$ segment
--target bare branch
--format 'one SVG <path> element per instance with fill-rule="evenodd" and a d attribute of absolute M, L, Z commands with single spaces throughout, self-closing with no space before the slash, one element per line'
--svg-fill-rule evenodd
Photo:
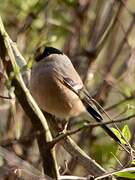
<path fill-rule="evenodd" d="M 85 124 L 81 127 L 74 130 L 69 130 L 55 138 L 54 138 L 52 142 L 49 143 L 53 146 L 54 145 L 61 140 L 67 137 L 68 136 L 72 135 L 81 131 L 88 128 L 94 128 L 100 126 L 104 124 L 105 126 L 105 124 L 108 125 L 106 124 L 118 123 L 126 121 L 131 119 L 135 117 L 135 114 L 132 115 L 124 118 L 122 118 L 114 121 L 110 121 L 110 120 L 105 122 L 95 123 L 91 123 Z"/>

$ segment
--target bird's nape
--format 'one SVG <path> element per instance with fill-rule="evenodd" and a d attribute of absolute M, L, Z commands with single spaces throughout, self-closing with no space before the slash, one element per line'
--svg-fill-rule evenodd
<path fill-rule="evenodd" d="M 38 62 L 52 54 L 63 54 L 61 51 L 53 47 L 46 46 L 43 52 L 36 57 L 36 61 Z"/>

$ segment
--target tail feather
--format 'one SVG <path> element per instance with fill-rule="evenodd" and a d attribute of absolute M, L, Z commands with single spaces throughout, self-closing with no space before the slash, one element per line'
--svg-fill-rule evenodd
<path fill-rule="evenodd" d="M 86 108 L 88 112 L 97 122 L 101 122 L 103 119 L 101 115 L 92 107 L 90 106 L 92 105 L 88 105 L 88 107 L 86 107 Z M 105 124 L 100 125 L 102 126 L 102 127 L 110 137 L 112 137 L 116 142 L 121 143 L 117 136 L 112 132 L 112 130 L 108 128 Z"/>
<path fill-rule="evenodd" d="M 63 76 L 63 83 L 67 84 L 65 85 L 67 86 L 74 92 L 78 95 L 80 99 L 86 108 L 88 112 L 97 122 L 101 122 L 103 119 L 101 115 L 90 105 L 91 99 L 91 98 L 85 89 L 83 88 L 76 90 L 73 86 L 73 80 L 68 79 L 70 78 L 64 78 Z M 120 144 L 121 144 L 121 143 L 117 136 L 113 133 L 111 129 L 110 129 L 104 124 L 102 124 L 101 127 L 105 130 L 107 134 L 111 137 L 117 142 Z M 82 96 L 83 95 L 85 96 Z"/>
<path fill-rule="evenodd" d="M 97 122 L 101 122 L 103 119 L 101 115 L 90 105 L 89 104 L 86 108 L 87 110 L 93 117 Z"/>

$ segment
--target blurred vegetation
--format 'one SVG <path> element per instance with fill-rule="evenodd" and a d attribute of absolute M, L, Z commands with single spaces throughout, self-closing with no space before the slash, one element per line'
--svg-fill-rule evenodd
<path fill-rule="evenodd" d="M 135 88 L 135 26 L 135 1 L 133 0 L 74 0 L 27 0 L 23 1 L 17 0 L 0 0 L 0 13 L 7 31 L 14 42 L 16 42 L 19 49 L 28 62 L 34 59 L 38 47 L 47 45 L 62 49 L 71 59 L 75 67 L 81 76 L 87 88 L 91 94 L 104 108 L 112 118 L 117 119 L 126 117 L 134 113 L 135 106 L 134 102 Z M 1 99 L 0 102 L 0 140 L 2 145 L 16 152 L 17 155 L 30 162 L 36 167 L 40 167 L 40 159 L 35 141 L 30 135 L 33 131 L 29 120 L 24 113 L 18 103 L 14 101 Z M 107 170 L 112 170 L 120 166 L 117 157 L 123 165 L 130 159 L 125 153 L 118 149 L 117 145 L 105 134 L 101 128 L 94 128 L 82 132 L 77 136 L 74 137 L 79 146 L 90 156 L 94 159 Z M 58 153 L 59 164 L 64 172 L 65 166 L 65 160 L 68 165 L 68 173 L 75 175 L 87 175 L 87 172 L 80 166 L 62 149 L 58 147 L 57 153 Z M 135 134 L 135 121 L 131 119 L 128 123 L 131 134 L 131 145 L 134 146 Z M 8 94 L 7 88 L 2 87 L 0 92 L 4 95 Z M 26 139 L 26 141 L 12 143 L 13 139 Z M 127 122 L 123 122 L 119 126 L 121 130 Z M 60 157 L 62 152 L 64 156 Z"/>

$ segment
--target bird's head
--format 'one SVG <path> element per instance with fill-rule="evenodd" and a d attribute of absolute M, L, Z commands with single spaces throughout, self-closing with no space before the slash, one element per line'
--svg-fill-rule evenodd
<path fill-rule="evenodd" d="M 44 51 L 36 57 L 36 61 L 38 62 L 42 60 L 44 58 L 48 57 L 49 55 L 56 54 L 63 54 L 61 51 L 53 47 L 45 47 Z"/>

